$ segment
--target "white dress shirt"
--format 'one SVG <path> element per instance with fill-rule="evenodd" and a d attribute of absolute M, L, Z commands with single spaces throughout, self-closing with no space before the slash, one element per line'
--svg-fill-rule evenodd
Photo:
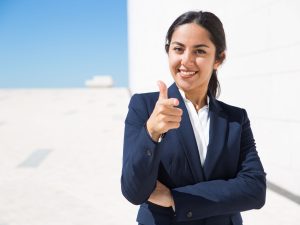
<path fill-rule="evenodd" d="M 183 99 L 187 109 L 189 116 L 193 129 L 199 152 L 201 164 L 203 167 L 207 152 L 207 148 L 209 141 L 209 129 L 210 125 L 209 110 L 209 98 L 207 95 L 207 105 L 204 106 L 197 112 L 194 106 L 190 100 L 186 99 L 184 91 L 179 89 L 179 91 Z"/>

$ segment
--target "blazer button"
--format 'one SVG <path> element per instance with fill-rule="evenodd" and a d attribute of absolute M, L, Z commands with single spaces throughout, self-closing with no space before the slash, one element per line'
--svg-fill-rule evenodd
<path fill-rule="evenodd" d="M 191 211 L 190 211 L 186 214 L 187 218 L 192 218 L 193 215 Z"/>
<path fill-rule="evenodd" d="M 146 150 L 146 155 L 150 157 L 152 156 L 152 154 L 151 150 L 147 149 L 149 150 Z"/>

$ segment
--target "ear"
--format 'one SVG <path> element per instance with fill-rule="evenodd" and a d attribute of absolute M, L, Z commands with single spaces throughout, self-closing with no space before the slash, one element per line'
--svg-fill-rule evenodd
<path fill-rule="evenodd" d="M 220 53 L 218 59 L 216 59 L 213 66 L 214 70 L 217 70 L 220 65 L 222 64 L 226 57 L 225 51 L 224 51 Z"/>

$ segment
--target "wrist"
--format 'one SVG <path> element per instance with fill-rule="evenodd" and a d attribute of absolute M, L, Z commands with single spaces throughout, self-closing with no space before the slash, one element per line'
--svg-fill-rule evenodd
<path fill-rule="evenodd" d="M 150 124 L 149 125 L 149 121 L 147 121 L 146 125 L 146 129 L 149 135 L 153 141 L 158 142 L 160 141 L 162 135 L 160 133 L 154 132 Z"/>

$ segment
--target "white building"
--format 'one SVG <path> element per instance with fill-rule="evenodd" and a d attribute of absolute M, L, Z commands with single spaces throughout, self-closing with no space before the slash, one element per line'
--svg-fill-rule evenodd
<path fill-rule="evenodd" d="M 95 75 L 97 76 L 93 76 L 93 78 L 85 81 L 85 86 L 89 88 L 109 88 L 113 86 L 113 80 L 111 76 L 107 75 Z"/>

